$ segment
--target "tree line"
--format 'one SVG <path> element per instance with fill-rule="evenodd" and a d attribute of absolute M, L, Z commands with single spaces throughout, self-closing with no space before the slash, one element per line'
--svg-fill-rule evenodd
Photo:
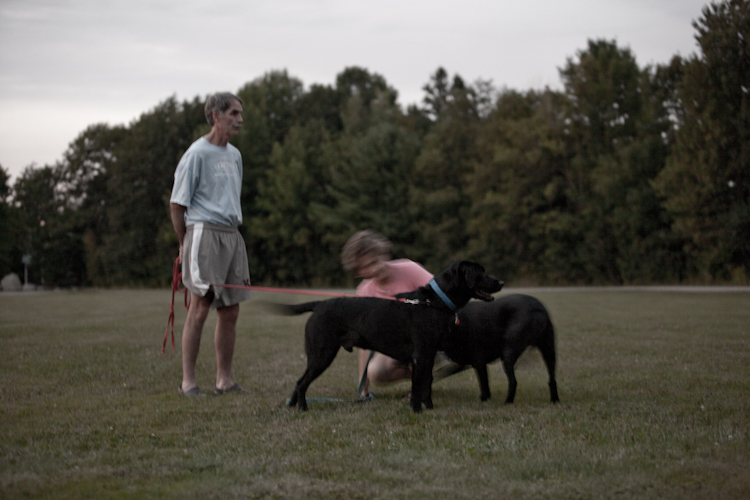
<path fill-rule="evenodd" d="M 382 76 L 359 67 L 344 68 L 333 85 L 305 85 L 286 71 L 271 71 L 236 91 L 244 103 L 244 126 L 234 141 L 244 161 L 242 233 L 247 244 L 254 283 L 325 286 L 351 284 L 338 259 L 344 240 L 357 230 L 372 227 L 392 240 L 395 256 L 409 257 L 435 273 L 457 258 L 475 260 L 509 283 L 564 284 L 631 284 L 721 282 L 747 283 L 750 272 L 750 5 L 747 0 L 728 0 L 706 6 L 694 24 L 699 53 L 640 68 L 632 52 L 609 40 L 592 40 L 560 69 L 562 90 L 498 90 L 488 81 L 467 82 L 439 67 L 425 84 L 422 105 L 400 106 L 397 92 Z M 55 165 L 29 166 L 10 186 L 8 173 L 0 167 L 0 275 L 23 272 L 22 255 L 31 255 L 30 281 L 55 286 L 163 286 L 169 283 L 178 245 L 169 218 L 169 200 L 175 167 L 189 144 L 208 131 L 201 98 L 180 102 L 171 96 L 126 126 L 92 125 L 79 134 Z"/>

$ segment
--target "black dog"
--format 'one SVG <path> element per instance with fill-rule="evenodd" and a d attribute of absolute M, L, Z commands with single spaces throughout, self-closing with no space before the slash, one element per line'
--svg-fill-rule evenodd
<path fill-rule="evenodd" d="M 463 370 L 468 365 L 475 369 L 479 382 L 482 402 L 490 398 L 487 364 L 497 359 L 501 358 L 508 381 L 508 391 L 505 403 L 513 403 L 517 385 L 514 370 L 515 363 L 527 347 L 535 347 L 540 350 L 548 371 L 550 395 L 553 403 L 559 402 L 555 377 L 555 350 L 554 329 L 547 311 L 541 302 L 535 298 L 527 295 L 518 294 L 499 298 L 491 303 L 471 302 L 458 312 L 459 323 L 452 328 L 442 347 L 450 359 L 458 364 L 439 369 L 435 375 L 440 379 Z"/>
<path fill-rule="evenodd" d="M 350 351 L 355 347 L 377 351 L 404 363 L 412 363 L 411 407 L 414 412 L 422 412 L 422 402 L 429 409 L 433 407 L 431 397 L 432 371 L 436 352 L 456 319 L 456 311 L 472 298 L 488 301 L 494 300 L 491 294 L 502 289 L 502 283 L 486 274 L 484 268 L 475 262 L 459 261 L 440 273 L 426 286 L 398 296 L 403 301 L 368 297 L 340 298 L 287 306 L 287 312 L 294 314 L 313 311 L 305 327 L 305 350 L 307 357 L 307 369 L 296 385 L 289 401 L 288 406 L 298 405 L 301 411 L 307 410 L 306 389 L 333 361 L 340 347 Z"/>

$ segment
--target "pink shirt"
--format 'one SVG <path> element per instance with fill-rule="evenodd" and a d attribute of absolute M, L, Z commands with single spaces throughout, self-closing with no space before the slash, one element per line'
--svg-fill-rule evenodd
<path fill-rule="evenodd" d="M 372 279 L 364 279 L 359 285 L 356 290 L 357 295 L 364 296 L 386 298 L 390 298 L 397 294 L 401 293 L 410 292 L 428 284 L 428 283 L 434 276 L 420 265 L 408 259 L 398 259 L 387 262 L 389 269 L 389 279 L 387 283 L 381 286 Z"/>

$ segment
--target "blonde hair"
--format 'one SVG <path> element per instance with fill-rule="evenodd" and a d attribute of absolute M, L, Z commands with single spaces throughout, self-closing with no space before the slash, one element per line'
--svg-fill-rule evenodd
<path fill-rule="evenodd" d="M 356 270 L 357 262 L 363 257 L 370 254 L 375 254 L 379 256 L 385 256 L 389 259 L 392 246 L 390 241 L 380 234 L 371 229 L 366 229 L 356 233 L 349 238 L 343 247 L 341 254 L 341 261 L 345 270 L 349 272 Z"/>

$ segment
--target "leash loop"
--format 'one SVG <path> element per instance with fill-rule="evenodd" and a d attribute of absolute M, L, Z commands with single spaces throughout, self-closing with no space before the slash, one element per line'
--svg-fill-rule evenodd
<path fill-rule="evenodd" d="M 175 293 L 180 291 L 182 276 L 180 269 L 181 259 L 178 254 L 173 266 L 173 277 L 171 286 L 172 292 L 170 311 L 161 351 L 162 355 L 167 359 L 171 359 L 174 355 L 175 351 L 174 328 L 174 322 L 175 318 L 174 305 Z M 167 357 L 165 353 L 166 344 L 170 333 L 171 333 L 172 355 Z M 189 299 L 188 290 L 184 288 L 184 300 L 185 308 L 189 310 Z"/>

